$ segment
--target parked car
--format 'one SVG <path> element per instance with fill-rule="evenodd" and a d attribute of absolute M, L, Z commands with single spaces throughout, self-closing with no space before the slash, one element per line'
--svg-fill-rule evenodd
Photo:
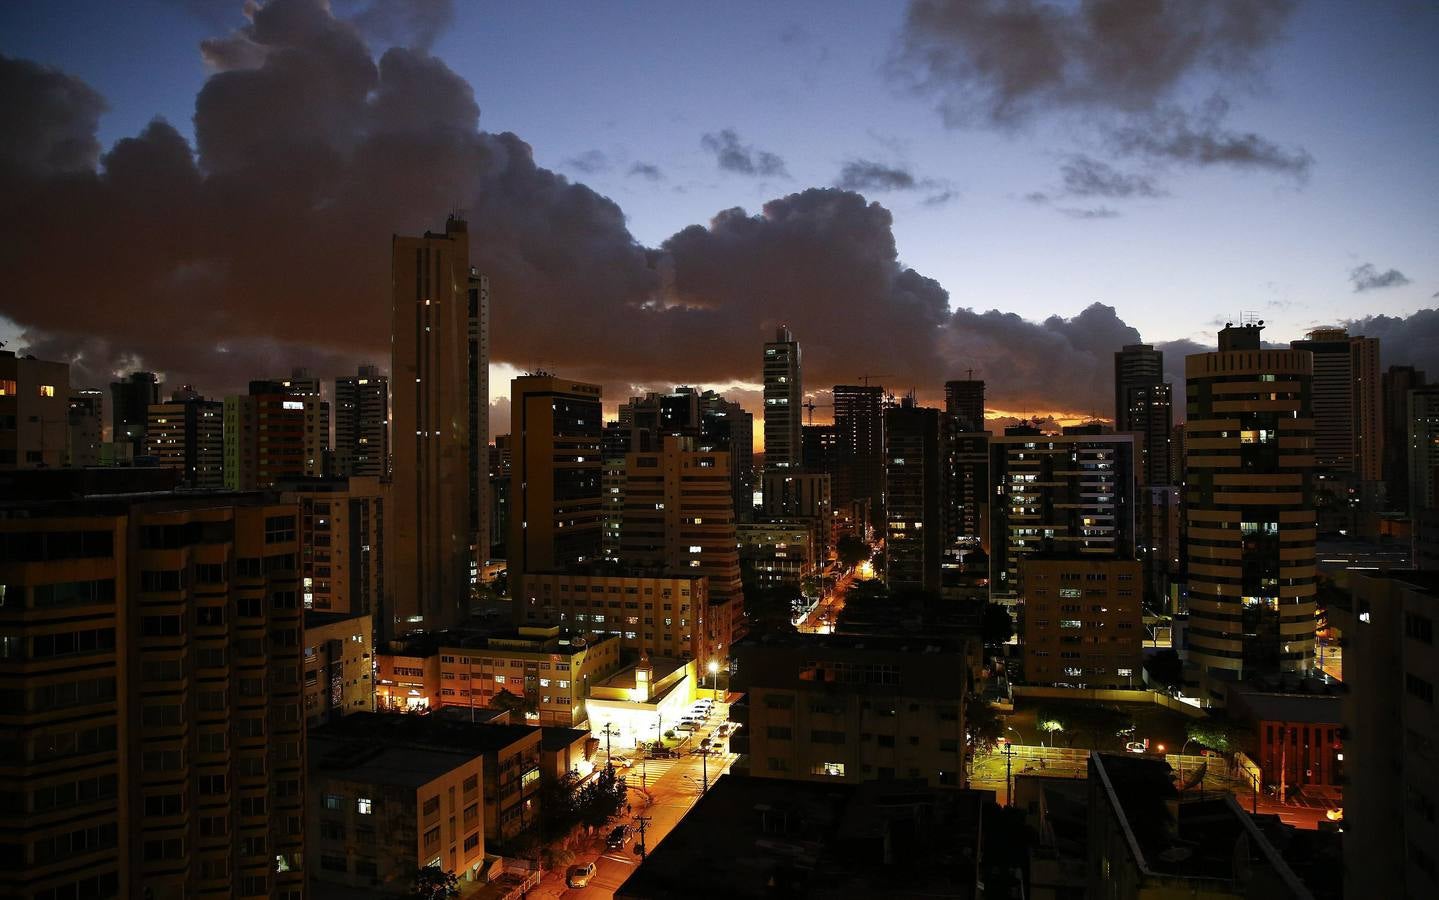
<path fill-rule="evenodd" d="M 613 850 L 622 849 L 632 836 L 630 827 L 625 825 L 621 825 L 615 827 L 609 834 L 606 840 L 606 847 Z"/>
<path fill-rule="evenodd" d="M 615 769 L 628 769 L 633 765 L 632 761 L 627 757 L 620 755 L 609 756 L 609 762 Z"/>
<path fill-rule="evenodd" d="M 674 726 L 674 730 L 678 732 L 692 732 L 696 730 L 696 725 L 689 722 L 683 721 Z"/>
<path fill-rule="evenodd" d="M 1126 743 L 1125 748 L 1128 752 L 1140 754 L 1145 753 L 1147 749 L 1146 743 L 1141 741 L 1131 741 Z"/>
<path fill-rule="evenodd" d="M 569 866 L 566 876 L 566 883 L 569 888 L 581 888 L 586 887 L 596 871 L 595 863 L 586 863 Z"/>

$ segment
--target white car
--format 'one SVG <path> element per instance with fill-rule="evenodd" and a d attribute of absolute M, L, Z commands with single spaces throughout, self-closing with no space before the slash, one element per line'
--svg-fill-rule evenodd
<path fill-rule="evenodd" d="M 618 769 L 629 769 L 632 765 L 632 761 L 626 757 L 621 755 L 609 756 L 609 764 Z"/>
<path fill-rule="evenodd" d="M 595 863 L 585 863 L 570 866 L 567 872 L 566 879 L 567 886 L 571 888 L 581 888 L 586 887 L 596 871 Z"/>

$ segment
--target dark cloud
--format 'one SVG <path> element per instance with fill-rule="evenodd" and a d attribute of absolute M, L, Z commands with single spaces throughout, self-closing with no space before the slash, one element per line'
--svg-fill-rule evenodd
<path fill-rule="evenodd" d="M 1213 97 L 1193 114 L 1174 106 L 1154 111 L 1108 131 L 1107 142 L 1114 152 L 1122 155 L 1137 156 L 1161 163 L 1168 162 L 1191 165 L 1218 165 L 1261 170 L 1290 175 L 1301 181 L 1307 178 L 1314 161 L 1312 155 L 1301 148 L 1287 150 L 1255 133 L 1228 130 L 1223 124 L 1229 109 L 1229 103 L 1221 97 Z"/>
<path fill-rule="evenodd" d="M 922 200 L 923 205 L 927 207 L 937 207 L 945 205 L 958 196 L 957 192 L 951 189 L 947 189 L 937 193 L 927 196 Z"/>
<path fill-rule="evenodd" d="M 788 177 L 784 160 L 776 154 L 743 144 L 734 129 L 727 128 L 715 133 L 707 133 L 702 136 L 701 144 L 704 149 L 715 155 L 718 166 L 723 170 L 743 175 L 758 176 Z"/>
<path fill-rule="evenodd" d="M 893 166 L 866 159 L 856 159 L 845 162 L 835 183 L 838 188 L 857 191 L 881 191 L 910 190 L 920 186 L 920 182 L 908 169 L 898 166 Z"/>
<path fill-rule="evenodd" d="M 1401 271 L 1391 268 L 1381 273 L 1372 263 L 1365 263 L 1351 270 L 1349 278 L 1355 293 L 1371 290 L 1408 285 L 1410 281 Z"/>
<path fill-rule="evenodd" d="M 563 165 L 567 168 L 573 169 L 584 174 L 594 174 L 608 171 L 610 167 L 610 162 L 608 158 L 601 150 L 592 149 L 564 161 Z"/>
<path fill-rule="evenodd" d="M 1295 4 L 1294 0 L 1214 0 L 1202 3 L 1119 0 L 1092 0 L 1076 4 L 1039 3 L 1032 0 L 912 0 L 890 72 L 918 91 L 937 98 L 941 112 L 952 125 L 981 120 L 1003 125 L 1017 124 L 1040 112 L 1060 107 L 1080 107 L 1128 113 L 1152 109 L 1175 93 L 1192 76 L 1203 73 L 1226 78 L 1255 69 L 1258 54 L 1277 39 Z"/>
<path fill-rule="evenodd" d="M 1075 155 L 1068 158 L 1061 167 L 1064 191 L 1071 196 L 1086 197 L 1096 196 L 1109 198 L 1154 197 L 1164 196 L 1165 192 L 1157 186 L 1153 178 L 1146 175 L 1124 173 L 1103 162 L 1084 155 Z"/>
<path fill-rule="evenodd" d="M 1392 365 L 1412 365 L 1425 371 L 1432 383 L 1439 375 L 1439 308 L 1420 309 L 1409 316 L 1376 315 L 1356 319 L 1343 323 L 1349 334 L 1378 338 L 1380 342 L 1381 367 L 1386 368 Z"/>
<path fill-rule="evenodd" d="M 370 0 L 353 13 L 353 20 L 368 39 L 381 46 L 400 46 L 428 50 L 441 33 L 447 30 L 453 22 L 455 12 L 453 0 Z"/>
<path fill-rule="evenodd" d="M 103 98 L 83 82 L 58 70 L 29 61 L 0 55 L 0 108 L 4 123 L 0 130 L 0 166 L 39 175 L 57 174 L 92 169 L 100 155 L 100 145 L 95 135 L 99 117 L 106 107 Z"/>
<path fill-rule="evenodd" d="M 663 179 L 663 174 L 659 167 L 651 163 L 637 162 L 630 167 L 627 174 L 632 177 L 641 177 L 651 181 L 657 181 Z"/>
<path fill-rule="evenodd" d="M 1119 212 L 1111 208 L 1106 207 L 1086 208 L 1067 208 L 1056 208 L 1060 213 L 1071 218 L 1090 220 L 1116 218 L 1120 216 Z"/>

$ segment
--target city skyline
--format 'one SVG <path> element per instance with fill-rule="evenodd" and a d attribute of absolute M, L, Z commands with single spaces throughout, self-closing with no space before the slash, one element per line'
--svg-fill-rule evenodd
<path fill-rule="evenodd" d="M 853 382 L 862 372 L 891 372 L 886 387 L 938 406 L 939 385 L 971 368 L 990 381 L 993 410 L 1081 417 L 1108 409 L 1107 357 L 1116 346 L 1146 341 L 1165 351 L 1173 381 L 1186 354 L 1212 348 L 1208 335 L 1248 310 L 1267 320 L 1275 340 L 1301 339 L 1309 327 L 1340 324 L 1385 342 L 1385 363 L 1438 368 L 1429 206 L 1433 117 L 1412 116 L 1387 132 L 1369 120 L 1405 97 L 1432 108 L 1422 89 L 1435 63 L 1415 50 L 1438 26 L 1432 11 L 1388 3 L 1363 16 L 1330 3 L 1222 3 L 1209 15 L 1163 12 L 1147 25 L 1170 59 L 1124 58 L 1136 82 L 1127 94 L 1093 55 L 1094 23 L 1050 9 L 1064 84 L 957 64 L 961 51 L 996 25 L 993 3 L 964 20 L 929 2 L 828 22 L 799 6 L 736 23 L 683 10 L 640 27 L 633 11 L 565 18 L 432 3 L 380 23 L 376 5 L 278 0 L 246 22 L 237 3 L 162 4 L 124 24 L 99 3 L 5 10 L 0 49 L 8 89 L 50 98 L 20 107 L 6 175 L 22 188 L 6 203 L 14 259 L 42 257 L 61 230 L 103 247 L 122 226 L 138 241 L 86 256 L 89 328 L 76 329 L 77 300 L 54 301 L 24 266 L 0 327 L 11 347 L 73 362 L 98 385 L 120 368 L 150 367 L 219 395 L 259 373 L 305 365 L 329 373 L 384 358 L 383 239 L 432 227 L 437 212 L 460 206 L 473 222 L 476 262 L 494 281 L 496 390 L 518 371 L 543 369 L 603 384 L 610 402 L 688 381 L 730 391 L 750 409 L 760 381 L 749 343 L 787 323 L 805 346 L 813 388 Z M 807 110 L 787 131 L 776 125 L 793 89 L 763 92 L 745 75 L 751 106 L 715 96 L 707 81 L 718 52 L 751 47 L 772 79 L 814 86 L 817 111 L 845 84 L 857 103 L 847 131 Z M 636 28 L 646 53 L 662 56 L 723 24 L 718 40 L 644 97 L 647 156 L 612 146 L 631 120 L 635 71 L 603 55 L 604 37 Z M 1111 145 L 1128 125 L 1184 109 L 1190 137 L 1213 150 L 1210 162 L 1117 154 Z M 1384 57 L 1360 47 L 1379 73 L 1324 96 L 1317 64 L 1346 27 L 1392 48 Z M 76 39 L 78 23 L 108 24 L 156 49 L 146 62 Z M 582 90 L 550 65 L 565 51 L 601 76 Z M 187 340 L 134 327 L 136 302 L 174 323 Z M 226 185 L 295 184 L 288 194 L 259 204 Z M 921 88 L 902 88 L 904 61 L 925 53 L 949 67 L 908 74 Z M 610 127 L 571 105 L 609 92 Z M 301 104 L 292 88 L 316 78 L 331 86 Z M 317 157 L 330 158 L 336 178 L 307 183 Z M 1053 363 L 1094 376 L 1049 383 Z M 1251 74 L 1247 83 L 1216 73 L 1217 58 Z M 1384 164 L 1355 169 L 1356 154 L 1383 149 Z M 598 353 L 621 334 L 635 353 Z M 977 108 L 952 110 L 956 84 Z M 1319 103 L 1344 126 L 1312 120 Z M 575 113 L 562 128 L 543 109 Z M 875 36 L 856 53 L 854 31 Z M 716 101 L 702 118 L 692 100 Z M 592 27 L 595 47 L 575 39 Z"/>

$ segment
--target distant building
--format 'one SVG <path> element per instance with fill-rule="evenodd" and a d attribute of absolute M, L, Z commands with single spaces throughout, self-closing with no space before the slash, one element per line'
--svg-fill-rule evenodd
<path fill-rule="evenodd" d="M 716 642 L 728 647 L 732 625 L 726 604 L 711 604 L 709 597 L 710 580 L 702 575 L 665 574 L 664 570 L 616 572 L 598 567 L 592 572 L 533 574 L 525 579 L 522 593 L 515 594 L 518 626 L 559 625 L 598 639 L 608 635 L 617 636 L 626 651 L 654 656 L 707 660 L 717 658 Z"/>
<path fill-rule="evenodd" d="M 1341 739 L 1342 727 L 1341 696 L 1337 689 L 1311 678 L 1307 683 L 1286 683 L 1279 678 L 1231 685 L 1226 708 L 1230 717 L 1250 723 L 1255 735 L 1255 746 L 1247 749 L 1262 772 L 1263 783 L 1289 790 L 1308 786 L 1333 787 L 1345 784 L 1344 745 Z"/>
<path fill-rule="evenodd" d="M 143 456 L 149 405 L 160 402 L 160 385 L 155 374 L 147 372 L 134 372 L 123 381 L 110 383 L 111 397 L 112 441 L 118 443 L 125 442 L 130 444 L 134 456 Z"/>
<path fill-rule="evenodd" d="M 990 478 L 989 444 L 992 436 L 988 431 L 963 431 L 963 420 L 947 414 L 941 420 L 941 460 L 943 487 L 944 550 L 946 567 L 956 563 L 959 558 L 976 550 L 987 550 L 989 544 Z"/>
<path fill-rule="evenodd" d="M 911 397 L 906 399 L 901 406 L 888 409 L 885 414 L 886 542 L 885 551 L 886 564 L 885 579 L 890 588 L 938 592 L 940 588 L 944 539 L 944 523 L 942 507 L 944 478 L 941 467 L 939 410 L 915 406 Z"/>
<path fill-rule="evenodd" d="M 734 688 L 746 694 L 745 702 L 731 707 L 731 718 L 743 726 L 730 744 L 753 776 L 838 783 L 917 778 L 932 786 L 961 787 L 964 781 L 964 706 L 968 688 L 964 640 L 934 636 L 814 635 L 798 634 L 784 640 L 761 643 L 741 642 L 735 646 Z"/>
<path fill-rule="evenodd" d="M 945 382 L 945 414 L 953 418 L 959 430 L 965 432 L 982 432 L 986 430 L 985 421 L 985 382 L 981 380 L 953 380 Z"/>
<path fill-rule="evenodd" d="M 816 549 L 817 558 L 821 563 L 826 560 L 835 540 L 834 531 L 834 512 L 831 476 L 824 474 L 770 471 L 764 474 L 762 514 L 767 519 L 806 519 L 813 523 L 816 537 L 819 543 Z"/>
<path fill-rule="evenodd" d="M 223 434 L 223 470 L 225 487 L 234 490 L 251 490 L 268 488 L 283 480 L 323 475 L 327 439 L 323 433 L 328 419 L 328 403 L 315 397 L 293 395 L 279 382 L 251 381 L 248 394 L 226 397 L 224 403 Z"/>
<path fill-rule="evenodd" d="M 335 474 L 342 476 L 360 475 L 383 477 L 389 475 L 389 380 L 375 365 L 359 366 L 358 375 L 335 378 Z"/>
<path fill-rule="evenodd" d="M 1435 765 L 1435 748 L 1439 746 L 1439 718 L 1434 703 L 1439 680 L 1439 651 L 1435 644 L 1435 625 L 1439 615 L 1439 575 L 1399 572 L 1386 575 L 1352 573 L 1349 585 L 1353 600 L 1353 618 L 1346 623 L 1343 661 L 1345 746 L 1345 896 L 1428 897 L 1439 895 L 1439 829 L 1434 812 L 1439 805 L 1439 772 Z"/>
<path fill-rule="evenodd" d="M 194 488 L 220 488 L 225 486 L 224 470 L 224 402 L 204 399 L 198 396 L 182 398 L 179 394 L 169 402 L 154 404 L 149 407 L 145 441 L 145 455 L 153 458 L 158 465 L 176 469 L 181 472 L 182 485 Z"/>
<path fill-rule="evenodd" d="M 75 467 L 97 466 L 101 464 L 101 450 L 103 442 L 103 392 L 95 389 L 82 389 L 71 393 L 69 400 L 68 422 L 69 428 L 69 451 L 66 464 Z"/>
<path fill-rule="evenodd" d="M 816 574 L 819 569 L 817 556 L 818 538 L 816 533 L 817 525 L 813 519 L 796 518 L 792 519 L 770 519 L 736 526 L 741 566 L 747 581 L 751 579 L 762 589 L 783 586 L 799 589 L 805 579 Z"/>
<path fill-rule="evenodd" d="M 11 351 L 0 350 L 0 469 L 58 468 L 66 464 L 70 455 L 70 368 L 68 363 L 43 361 L 30 357 L 18 357 Z"/>
<path fill-rule="evenodd" d="M 89 497 L 82 500 L 20 501 L 25 489 L 17 485 L 0 504 L 0 698 L 15 752 L 0 755 L 7 813 L 0 823 L 0 842 L 12 855 L 0 869 L 0 894 L 9 897 L 296 896 L 305 888 L 302 867 L 305 740 L 302 683 L 302 638 L 296 509 L 252 496 L 158 494 Z M 96 470 L 68 470 L 89 483 Z"/>
<path fill-rule="evenodd" d="M 1263 350 L 1258 325 L 1239 325 L 1220 331 L 1218 351 L 1187 356 L 1186 491 L 1189 608 L 1188 661 L 1199 671 L 1211 702 L 1224 702 L 1223 681 L 1279 672 L 1307 672 L 1312 666 L 1315 630 L 1315 539 L 1313 420 L 1310 405 L 1312 356 L 1307 350 Z"/>
<path fill-rule="evenodd" d="M 357 476 L 352 478 L 306 479 L 282 482 L 278 487 L 284 500 L 297 505 L 300 513 L 301 568 L 304 609 L 328 613 L 363 613 L 385 620 L 387 591 L 386 544 L 388 538 L 386 524 L 387 490 L 378 477 Z"/>
<path fill-rule="evenodd" d="M 1342 327 L 1311 330 L 1306 339 L 1291 342 L 1291 348 L 1312 353 L 1311 407 L 1313 416 L 1315 462 L 1318 467 L 1351 473 L 1364 483 L 1381 480 L 1383 455 L 1382 390 L 1379 365 L 1380 343 L 1378 338 L 1352 337 Z"/>
<path fill-rule="evenodd" d="M 763 376 L 764 411 L 764 455 L 766 470 L 798 470 L 801 466 L 801 436 L 803 392 L 801 381 L 801 347 L 787 327 L 781 325 L 777 330 L 775 340 L 764 345 Z"/>
<path fill-rule="evenodd" d="M 885 524 L 884 512 L 885 486 L 885 421 L 886 399 L 883 387 L 876 385 L 837 385 L 833 387 L 834 420 L 837 442 L 836 464 L 840 471 L 834 485 L 834 509 L 848 511 L 858 501 L 868 504 L 869 518 L 860 524 L 861 537 L 866 526 L 882 532 Z"/>
<path fill-rule="evenodd" d="M 1408 392 L 1427 385 L 1425 372 L 1410 366 L 1393 365 L 1382 375 L 1381 382 L 1383 436 L 1382 441 L 1382 470 L 1389 509 L 1407 512 L 1409 496 L 1408 463 Z"/>
<path fill-rule="evenodd" d="M 1439 384 L 1409 390 L 1407 408 L 1409 511 L 1411 516 L 1418 517 L 1424 509 L 1439 507 Z"/>
<path fill-rule="evenodd" d="M 1064 559 L 1037 555 L 1024 558 L 1020 565 L 1025 603 L 1023 638 L 1025 680 L 1031 683 L 1079 688 L 1129 688 L 1142 683 L 1143 647 L 1143 595 L 1140 563 L 1132 559 Z"/>
<path fill-rule="evenodd" d="M 392 308 L 392 499 L 388 511 L 388 536 L 392 560 L 387 580 L 394 602 L 379 625 L 386 639 L 414 630 L 432 630 L 454 625 L 467 613 L 471 587 L 477 576 L 473 479 L 479 477 L 471 445 L 476 399 L 472 394 L 469 238 L 466 221 L 451 215 L 442 233 L 392 237 L 391 278 Z"/>
<path fill-rule="evenodd" d="M 1147 344 L 1126 345 L 1114 354 L 1115 368 L 1115 432 L 1124 432 L 1138 430 L 1136 424 L 1130 420 L 1131 403 L 1130 390 L 1162 384 L 1164 380 L 1163 352 Z"/>
<path fill-rule="evenodd" d="M 1178 801 L 1169 764 L 1157 758 L 1092 753 L 1089 758 L 1088 847 L 1088 896 L 1130 900 L 1165 897 L 1247 898 L 1258 897 L 1312 900 L 1312 895 L 1259 828 L 1253 818 L 1238 806 L 1232 794 L 1224 793 L 1210 800 Z"/>
<path fill-rule="evenodd" d="M 306 723 L 311 727 L 323 724 L 333 718 L 359 712 L 375 712 L 373 617 L 367 612 L 339 613 L 320 613 L 307 611 L 304 618 L 304 703 Z"/>

